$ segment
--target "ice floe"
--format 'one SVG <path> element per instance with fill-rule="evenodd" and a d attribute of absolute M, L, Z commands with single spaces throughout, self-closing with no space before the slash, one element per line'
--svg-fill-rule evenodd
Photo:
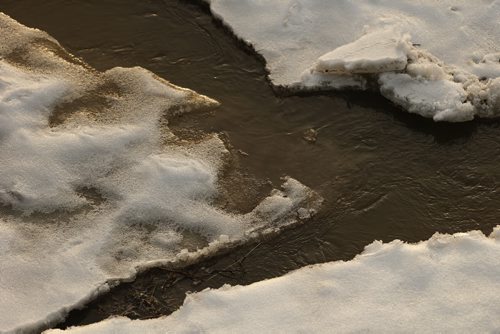
<path fill-rule="evenodd" d="M 52 38 L 42 31 L 26 28 L 0 12 L 0 297 L 0 333 L 38 331 L 64 318 L 68 311 L 83 304 L 119 281 L 133 278 L 138 271 L 149 266 L 172 263 L 189 263 L 225 247 L 232 246 L 265 233 L 278 231 L 282 226 L 296 222 L 318 209 L 321 199 L 305 186 L 290 178 L 285 179 L 282 190 L 275 190 L 253 210 L 245 214 L 226 212 L 214 204 L 219 188 L 218 176 L 230 153 L 216 135 L 209 135 L 194 142 L 180 140 L 168 127 L 168 119 L 180 113 L 214 108 L 218 102 L 189 90 L 178 87 L 141 68 L 115 68 L 101 73 L 70 55 Z"/>
<path fill-rule="evenodd" d="M 429 240 L 414 244 L 408 244 L 397 240 L 389 243 L 375 242 L 367 246 L 364 252 L 347 262 L 333 262 L 306 267 L 281 277 L 263 281 L 246 286 L 225 286 L 219 289 L 209 289 L 187 296 L 183 306 L 170 316 L 151 320 L 131 320 L 127 318 L 113 318 L 88 326 L 71 328 L 65 331 L 51 330 L 46 334 L 67 333 L 75 334 L 94 333 L 259 333 L 338 333 L 369 332 L 398 333 L 433 332 L 446 333 L 497 332 L 500 328 L 498 313 L 500 306 L 500 226 L 488 237 L 477 231 L 450 235 L 436 234 Z"/>
<path fill-rule="evenodd" d="M 466 121 L 476 117 L 497 117 L 500 113 L 498 83 L 500 72 L 499 54 L 500 50 L 500 0 L 492 0 L 479 2 L 446 0 L 437 2 L 432 0 L 408 1 L 381 0 L 339 1 L 288 0 L 276 1 L 244 0 L 240 1 L 222 0 L 207 0 L 214 15 L 221 19 L 240 38 L 254 47 L 266 60 L 270 78 L 274 85 L 294 90 L 307 89 L 330 89 L 353 88 L 364 89 L 371 86 L 366 82 L 374 81 L 387 98 L 409 111 L 439 121 Z M 411 68 L 415 63 L 420 67 L 420 71 Z M 392 93 L 396 83 L 398 89 Z"/>

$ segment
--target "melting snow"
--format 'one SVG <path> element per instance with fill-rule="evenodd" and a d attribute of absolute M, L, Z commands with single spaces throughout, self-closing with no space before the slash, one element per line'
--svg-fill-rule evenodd
<path fill-rule="evenodd" d="M 0 12 L 0 297 L 0 332 L 19 332 L 40 330 L 63 318 L 69 310 L 82 305 L 120 280 L 132 278 L 141 268 L 173 262 L 186 263 L 267 232 L 279 230 L 281 226 L 298 221 L 299 211 L 315 211 L 321 199 L 306 187 L 289 177 L 281 190 L 276 190 L 252 211 L 246 214 L 228 213 L 212 204 L 218 193 L 218 175 L 229 153 L 220 139 L 213 134 L 196 143 L 181 141 L 168 129 L 168 118 L 178 113 L 213 108 L 218 102 L 192 91 L 175 86 L 141 68 L 117 68 L 101 73 L 68 54 L 49 36 L 41 31 L 26 28 Z"/>

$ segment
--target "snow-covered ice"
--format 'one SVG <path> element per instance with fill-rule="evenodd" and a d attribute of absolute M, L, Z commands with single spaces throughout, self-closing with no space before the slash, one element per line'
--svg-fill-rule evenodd
<path fill-rule="evenodd" d="M 397 240 L 389 243 L 375 242 L 367 246 L 362 254 L 347 262 L 333 262 L 306 267 L 281 277 L 263 281 L 246 286 L 225 286 L 219 289 L 209 289 L 187 296 L 183 306 L 170 316 L 146 321 L 112 318 L 86 327 L 73 327 L 66 331 L 54 330 L 46 334 L 67 333 L 75 334 L 94 333 L 323 333 L 358 333 L 363 332 L 392 333 L 496 333 L 500 328 L 500 230 L 499 225 L 489 237 L 477 231 L 452 235 L 436 234 L 429 240 L 414 244 L 407 244 Z"/>
<path fill-rule="evenodd" d="M 221 19 L 237 36 L 254 47 L 266 60 L 270 79 L 276 85 L 293 89 L 328 89 L 355 88 L 364 89 L 368 86 L 366 80 L 378 81 L 384 96 L 407 110 L 438 121 L 465 121 L 476 117 L 497 117 L 500 113 L 499 95 L 500 77 L 500 0 L 479 1 L 453 0 L 436 1 L 430 0 L 329 1 L 299 0 L 266 1 L 258 0 L 207 0 L 214 15 Z M 415 64 L 427 71 L 416 71 L 410 69 Z"/>
<path fill-rule="evenodd" d="M 26 28 L 0 12 L 0 329 L 1 333 L 37 331 L 63 318 L 69 310 L 82 305 L 120 280 L 133 278 L 137 271 L 150 266 L 175 262 L 188 263 L 200 257 L 298 221 L 304 210 L 313 212 L 322 200 L 305 186 L 290 178 L 286 179 L 281 190 L 275 190 L 251 212 L 244 214 L 226 212 L 212 204 L 218 195 L 218 175 L 230 154 L 216 135 L 207 135 L 205 139 L 193 143 L 180 140 L 168 129 L 168 121 L 174 114 L 216 107 L 218 102 L 189 90 L 177 87 L 141 68 L 116 68 L 100 73 L 64 51 L 55 40 L 42 31 Z"/>

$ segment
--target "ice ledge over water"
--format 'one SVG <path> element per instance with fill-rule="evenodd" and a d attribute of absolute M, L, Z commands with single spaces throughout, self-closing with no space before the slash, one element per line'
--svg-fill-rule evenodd
<path fill-rule="evenodd" d="M 492 0 L 480 2 L 446 0 L 442 1 L 424 0 L 418 2 L 418 6 L 411 0 L 350 1 L 346 0 L 330 1 L 294 0 L 272 1 L 246 0 L 237 1 L 225 0 L 207 0 L 214 15 L 222 20 L 241 39 L 255 48 L 266 60 L 272 83 L 292 90 L 316 90 L 379 87 L 383 95 L 406 110 L 439 121 L 457 122 L 470 120 L 476 117 L 498 117 L 500 113 L 500 47 L 498 43 L 500 39 L 500 0 Z"/>
<path fill-rule="evenodd" d="M 482 117 L 495 117 L 500 115 L 499 90 L 500 78 L 480 80 L 477 76 L 453 66 L 446 65 L 434 56 L 412 44 L 410 35 L 402 35 L 393 29 L 388 29 L 367 33 L 356 41 L 340 47 L 320 57 L 314 66 L 303 74 L 300 86 L 310 89 L 345 88 L 351 87 L 365 89 L 368 80 L 375 80 L 382 95 L 407 111 L 438 121 L 459 122 L 472 120 L 476 115 Z M 489 54 L 483 62 L 483 75 L 496 58 Z M 348 83 L 347 78 L 356 81 L 358 85 Z M 495 77 L 496 72 L 488 72 L 491 77 Z"/>
<path fill-rule="evenodd" d="M 498 312 L 500 307 L 500 227 L 499 225 L 489 237 L 478 231 L 450 235 L 436 234 L 429 240 L 414 244 L 408 244 L 397 240 L 389 243 L 375 242 L 367 246 L 364 252 L 347 262 L 338 261 L 306 267 L 281 277 L 263 281 L 246 286 L 225 286 L 219 289 L 209 289 L 187 296 L 183 306 L 170 316 L 152 320 L 141 321 L 124 318 L 111 318 L 102 322 L 84 327 L 75 327 L 65 331 L 53 330 L 45 334 L 68 333 L 74 334 L 139 333 L 330 333 L 374 332 L 379 333 L 436 333 L 486 333 L 499 331 L 500 327 Z"/>

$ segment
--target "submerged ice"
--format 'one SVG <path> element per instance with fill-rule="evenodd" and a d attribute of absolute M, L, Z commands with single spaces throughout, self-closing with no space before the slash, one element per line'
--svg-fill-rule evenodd
<path fill-rule="evenodd" d="M 479 2 L 446 0 L 437 2 L 432 0 L 408 1 L 383 0 L 379 1 L 322 1 L 300 0 L 270 1 L 246 0 L 239 1 L 223 0 L 209 0 L 210 6 L 213 13 L 232 29 L 237 36 L 254 47 L 266 59 L 270 79 L 276 85 L 293 89 L 330 89 L 351 88 L 366 89 L 373 80 L 384 96 L 408 111 L 439 121 L 466 121 L 477 117 L 497 117 L 500 113 L 500 20 L 500 1 L 492 0 Z"/>
<path fill-rule="evenodd" d="M 51 334 L 66 332 L 74 334 L 97 333 L 249 333 L 259 332 L 280 333 L 357 333 L 361 332 L 420 333 L 447 333 L 496 332 L 500 327 L 499 309 L 500 265 L 500 226 L 488 237 L 477 231 L 447 235 L 437 234 L 427 241 L 414 244 L 407 244 L 397 240 L 389 243 L 375 242 L 367 246 L 363 252 L 352 260 L 326 263 L 303 268 L 281 277 L 263 281 L 246 286 L 225 286 L 219 289 L 207 289 L 199 293 L 188 295 L 182 307 L 168 317 L 142 321 L 125 318 L 112 318 L 93 325 L 71 328 L 65 331 L 53 330 Z"/>
<path fill-rule="evenodd" d="M 236 244 L 260 234 L 278 230 L 281 226 L 298 221 L 305 211 L 313 213 L 321 199 L 306 187 L 291 178 L 286 179 L 281 190 L 275 190 L 253 210 L 245 214 L 225 212 L 213 204 L 219 193 L 218 175 L 230 153 L 216 135 L 208 135 L 194 143 L 179 139 L 168 129 L 168 119 L 180 113 L 214 108 L 218 102 L 189 90 L 177 87 L 141 68 L 113 68 L 101 74 L 63 50 L 56 41 L 43 32 L 24 27 L 0 12 L 0 297 L 0 332 L 24 332 L 39 330 L 63 318 L 69 310 L 79 306 L 121 280 L 133 277 L 137 271 L 148 266 L 177 262 L 187 263 L 224 247 Z"/>

